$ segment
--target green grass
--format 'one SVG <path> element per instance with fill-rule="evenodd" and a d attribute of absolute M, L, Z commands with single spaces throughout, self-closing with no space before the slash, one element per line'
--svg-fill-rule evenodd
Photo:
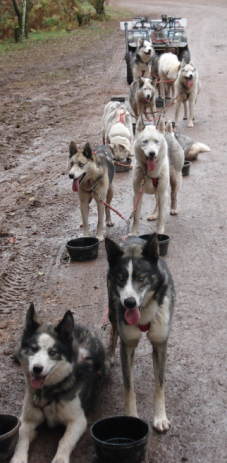
<path fill-rule="evenodd" d="M 13 39 L 8 39 L 0 42 L 0 55 L 6 54 L 20 50 L 28 49 L 39 45 L 40 42 L 55 41 L 61 40 L 73 36 L 82 39 L 86 42 L 92 37 L 106 35 L 112 31 L 117 26 L 113 24 L 113 21 L 118 21 L 126 19 L 132 16 L 132 14 L 126 10 L 116 10 L 110 7 L 106 7 L 106 17 L 102 20 L 93 20 L 87 25 L 80 27 L 78 27 L 70 32 L 64 29 L 58 29 L 49 31 L 43 30 L 31 32 L 30 31 L 28 39 L 22 42 L 15 43 Z"/>

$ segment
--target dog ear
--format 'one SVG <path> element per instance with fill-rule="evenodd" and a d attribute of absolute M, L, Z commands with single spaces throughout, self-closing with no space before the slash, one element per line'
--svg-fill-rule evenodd
<path fill-rule="evenodd" d="M 139 88 L 141 88 L 144 84 L 144 79 L 141 77 L 138 78 Z"/>
<path fill-rule="evenodd" d="M 29 336 L 33 334 L 37 329 L 40 325 L 38 321 L 37 320 L 36 312 L 35 311 L 34 305 L 35 304 L 31 303 L 28 310 L 27 310 L 25 322 L 24 336 Z"/>
<path fill-rule="evenodd" d="M 69 309 L 65 314 L 63 318 L 58 324 L 55 328 L 55 330 L 61 339 L 66 340 L 66 341 L 72 338 L 72 334 L 74 329 L 74 320 L 72 312 Z"/>
<path fill-rule="evenodd" d="M 84 147 L 83 152 L 84 156 L 88 158 L 88 159 L 92 159 L 92 151 L 91 147 L 89 143 L 86 143 Z"/>
<path fill-rule="evenodd" d="M 105 239 L 105 246 L 107 254 L 108 261 L 110 266 L 111 266 L 115 265 L 119 258 L 122 257 L 123 253 L 123 251 L 117 243 L 107 237 Z"/>
<path fill-rule="evenodd" d="M 69 155 L 70 159 L 74 154 L 76 154 L 78 150 L 77 151 L 77 147 L 74 141 L 71 141 L 69 147 Z"/>
<path fill-rule="evenodd" d="M 146 259 L 151 262 L 156 264 L 158 260 L 159 256 L 159 249 L 158 240 L 158 236 L 156 233 L 152 233 L 149 238 L 144 245 L 142 253 L 145 258 Z"/>

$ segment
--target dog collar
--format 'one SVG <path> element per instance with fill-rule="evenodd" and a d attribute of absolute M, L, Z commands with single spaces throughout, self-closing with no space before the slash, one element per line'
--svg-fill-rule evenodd
<path fill-rule="evenodd" d="M 149 321 L 149 323 L 142 325 L 138 325 L 138 327 L 140 330 L 140 331 L 144 332 L 149 331 L 151 323 Z"/>
<path fill-rule="evenodd" d="M 158 187 L 159 179 L 160 178 L 152 178 L 151 176 L 152 182 L 154 187 L 157 188 Z"/>
<path fill-rule="evenodd" d="M 159 179 L 158 177 L 151 177 L 148 175 L 146 176 L 152 181 L 154 188 L 157 188 L 158 187 Z"/>

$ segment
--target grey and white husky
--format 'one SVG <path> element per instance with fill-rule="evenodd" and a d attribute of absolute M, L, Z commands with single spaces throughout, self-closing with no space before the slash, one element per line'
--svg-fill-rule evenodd
<path fill-rule="evenodd" d="M 36 434 L 36 428 L 45 420 L 51 427 L 57 424 L 62 424 L 66 427 L 65 432 L 59 443 L 56 454 L 51 463 L 69 463 L 71 453 L 80 438 L 87 428 L 87 420 L 86 415 L 91 407 L 93 400 L 97 393 L 97 386 L 105 372 L 105 354 L 104 349 L 99 339 L 91 335 L 88 329 L 74 324 L 73 314 L 68 310 L 61 321 L 56 325 L 47 325 L 39 322 L 33 304 L 31 304 L 27 312 L 25 325 L 18 353 L 18 358 L 23 369 L 26 383 L 26 388 L 21 420 L 21 425 L 19 433 L 19 439 L 11 463 L 27 463 L 29 446 Z"/>
<path fill-rule="evenodd" d="M 109 317 L 112 327 L 109 351 L 109 359 L 113 362 L 118 336 L 120 337 L 121 349 L 121 361 L 124 387 L 125 407 L 125 414 L 137 416 L 136 396 L 134 391 L 133 370 L 133 362 L 135 351 L 143 332 L 147 332 L 147 337 L 153 348 L 153 361 L 155 381 L 153 426 L 159 431 L 164 431 L 168 430 L 170 423 L 166 415 L 164 384 L 165 368 L 167 344 L 171 323 L 175 299 L 175 292 L 172 278 L 165 262 L 159 258 L 157 235 L 152 233 L 147 241 L 135 237 L 131 237 L 121 245 L 106 237 L 105 243 L 109 265 L 107 280 L 109 301 Z"/>
<path fill-rule="evenodd" d="M 192 138 L 187 135 L 183 134 L 177 130 L 175 130 L 175 137 L 178 142 L 184 150 L 184 154 L 185 160 L 189 160 L 192 161 L 197 159 L 199 154 L 205 152 L 210 152 L 210 147 L 207 145 L 203 143 L 199 142 L 195 142 Z"/>
<path fill-rule="evenodd" d="M 155 100 L 156 90 L 152 79 L 140 77 L 131 84 L 129 90 L 129 102 L 136 119 L 141 115 L 145 115 L 147 119 L 153 116 L 156 109 L 156 105 Z"/>
<path fill-rule="evenodd" d="M 78 148 L 76 144 L 72 141 L 69 146 L 69 168 L 70 166 L 69 176 L 73 181 L 72 186 L 72 190 L 79 193 L 80 207 L 83 225 L 83 233 L 86 237 L 89 233 L 89 226 L 88 222 L 89 208 L 90 201 L 94 198 L 97 205 L 98 217 L 97 230 L 96 235 L 99 240 L 103 240 L 104 236 L 104 212 L 106 215 L 106 225 L 110 227 L 113 225 L 111 220 L 110 209 L 104 203 L 110 204 L 113 196 L 113 191 L 112 182 L 114 174 L 114 167 L 112 153 L 108 146 L 101 145 L 92 150 L 91 145 L 87 142 L 83 148 Z"/>

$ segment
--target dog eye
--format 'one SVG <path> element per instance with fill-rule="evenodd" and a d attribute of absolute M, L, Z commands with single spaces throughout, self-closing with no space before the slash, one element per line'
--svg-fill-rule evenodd
<path fill-rule="evenodd" d="M 147 144 L 148 142 L 148 140 L 143 140 L 143 144 Z"/>
<path fill-rule="evenodd" d="M 154 140 L 154 143 L 157 144 L 159 143 L 159 140 Z"/>
<path fill-rule="evenodd" d="M 50 348 L 48 352 L 51 357 L 56 357 L 54 356 L 58 355 L 58 353 L 57 349 L 52 348 L 51 350 Z"/>
<path fill-rule="evenodd" d="M 34 345 L 29 345 L 31 346 L 27 346 L 26 350 L 31 353 L 33 354 L 37 352 L 38 352 L 39 348 L 38 350 L 38 346 Z"/>
<path fill-rule="evenodd" d="M 81 162 L 78 162 L 78 166 L 81 168 L 83 168 L 85 164 Z"/>
<path fill-rule="evenodd" d="M 123 274 L 118 274 L 117 278 L 118 282 L 122 283 L 123 282 L 125 281 L 125 278 Z"/>

